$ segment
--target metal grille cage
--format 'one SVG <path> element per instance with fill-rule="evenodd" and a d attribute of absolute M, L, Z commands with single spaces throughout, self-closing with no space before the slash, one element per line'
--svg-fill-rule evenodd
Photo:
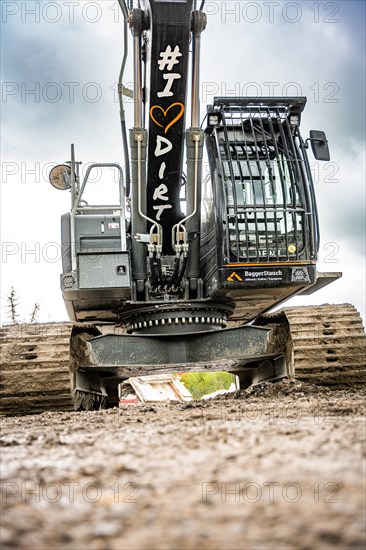
<path fill-rule="evenodd" d="M 220 171 L 225 190 L 226 210 L 226 252 L 231 261 L 246 262 L 313 260 L 315 253 L 314 239 L 315 213 L 311 193 L 311 180 L 303 142 L 299 133 L 300 115 L 306 103 L 306 98 L 240 98 L 226 99 L 216 98 L 212 111 L 218 116 L 215 135 Z"/>

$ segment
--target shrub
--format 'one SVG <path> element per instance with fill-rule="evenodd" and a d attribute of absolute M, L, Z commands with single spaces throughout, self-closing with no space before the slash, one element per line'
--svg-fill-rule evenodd
<path fill-rule="evenodd" d="M 194 399 L 201 399 L 202 396 L 223 389 L 229 389 L 230 385 L 235 381 L 235 376 L 227 372 L 217 372 L 213 373 L 201 372 L 194 372 L 192 373 L 185 373 L 180 376 L 181 381 L 185 384 L 186 388 L 190 391 Z"/>

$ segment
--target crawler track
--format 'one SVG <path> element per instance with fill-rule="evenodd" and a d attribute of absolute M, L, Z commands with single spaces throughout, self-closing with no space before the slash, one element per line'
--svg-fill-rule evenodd
<path fill-rule="evenodd" d="M 0 343 L 1 347 L 0 368 L 0 414 L 23 414 L 36 413 L 44 411 L 58 411 L 73 410 L 73 405 L 71 397 L 70 374 L 69 370 L 70 336 L 73 327 L 73 323 L 51 323 L 47 324 L 23 324 L 7 326 L 0 329 Z"/>
<path fill-rule="evenodd" d="M 341 387 L 355 387 L 364 384 L 366 380 L 366 338 L 361 318 L 354 306 L 347 304 L 340 305 L 328 305 L 313 307 L 285 308 L 284 312 L 289 322 L 295 372 L 295 377 L 303 381 L 312 382 L 322 385 Z"/>
<path fill-rule="evenodd" d="M 357 387 L 366 384 L 366 338 L 361 318 L 357 310 L 351 304 L 332 305 L 328 305 L 285 308 L 279 312 L 260 316 L 257 324 L 268 325 L 288 323 L 288 338 L 286 352 L 289 372 L 298 380 L 336 388 Z"/>

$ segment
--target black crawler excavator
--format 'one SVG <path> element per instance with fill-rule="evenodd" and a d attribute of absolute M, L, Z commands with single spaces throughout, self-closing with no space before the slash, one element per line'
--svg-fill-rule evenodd
<path fill-rule="evenodd" d="M 272 309 L 294 296 L 307 295 L 338 279 L 342 274 L 317 272 L 319 241 L 318 215 L 308 155 L 309 145 L 317 161 L 329 161 L 329 150 L 325 133 L 313 130 L 305 141 L 299 132 L 306 97 L 216 97 L 204 117 L 200 118 L 200 43 L 206 26 L 205 3 L 192 0 L 139 0 L 138 8 L 119 0 L 124 19 L 124 55 L 118 86 L 125 171 L 119 164 L 91 164 L 82 180 L 72 144 L 70 162 L 54 167 L 49 176 L 53 186 L 71 193 L 71 211 L 61 217 L 62 258 L 61 288 L 70 322 L 7 326 L 1 328 L 1 375 L 2 413 L 9 414 L 71 409 L 82 410 L 98 409 L 116 402 L 118 384 L 129 377 L 158 373 L 225 370 L 236 374 L 242 387 L 287 376 L 331 386 L 360 384 L 365 378 L 365 336 L 359 313 L 350 305 L 286 308 L 271 314 Z M 114 169 L 118 196 L 114 204 L 93 204 L 86 201 L 92 170 Z M 127 56 L 129 26 L 133 42 L 134 90 L 122 85 Z M 123 96 L 133 96 L 134 126 L 127 133 Z M 204 153 L 210 166 L 207 178 L 202 176 Z"/>

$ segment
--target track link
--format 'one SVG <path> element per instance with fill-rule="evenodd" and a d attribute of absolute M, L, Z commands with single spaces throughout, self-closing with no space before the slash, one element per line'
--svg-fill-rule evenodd
<path fill-rule="evenodd" d="M 29 414 L 47 411 L 62 411 L 73 410 L 73 404 L 71 396 L 70 373 L 69 369 L 70 361 L 70 338 L 73 327 L 73 323 L 49 323 L 45 324 L 23 324 L 6 326 L 0 329 L 0 344 L 1 348 L 0 367 L 0 412 L 5 415 L 18 414 Z"/>

